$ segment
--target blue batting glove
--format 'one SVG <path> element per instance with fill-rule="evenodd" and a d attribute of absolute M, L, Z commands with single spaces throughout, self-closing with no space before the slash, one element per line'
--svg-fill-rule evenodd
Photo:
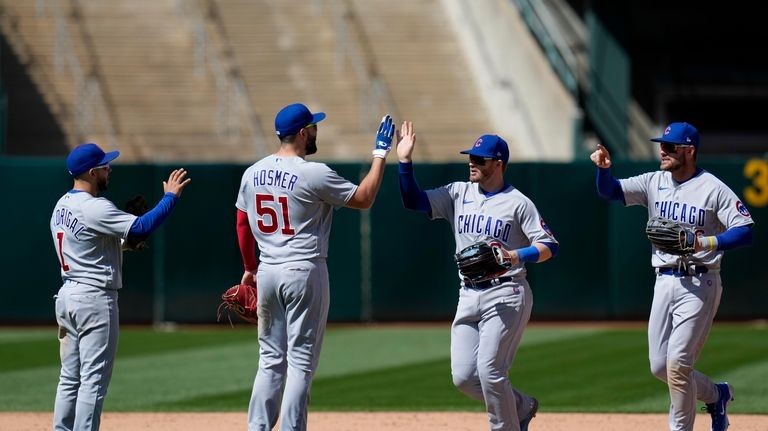
<path fill-rule="evenodd" d="M 392 119 L 389 115 L 385 115 L 382 119 L 380 126 L 377 132 L 376 139 L 375 148 L 373 151 L 373 156 L 385 159 L 392 146 L 392 141 L 395 131 L 395 127 Z"/>

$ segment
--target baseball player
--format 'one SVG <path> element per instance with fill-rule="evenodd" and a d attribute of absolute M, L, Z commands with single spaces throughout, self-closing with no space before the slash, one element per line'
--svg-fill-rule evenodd
<path fill-rule="evenodd" d="M 174 170 L 163 184 L 165 194 L 155 207 L 140 217 L 119 210 L 107 199 L 98 197 L 99 193 L 107 190 L 111 170 L 110 163 L 120 155 L 118 151 L 106 153 L 95 144 L 90 143 L 77 146 L 67 157 L 67 169 L 74 179 L 74 187 L 62 196 L 56 204 L 50 222 L 50 228 L 63 283 L 55 298 L 55 309 L 59 330 L 61 368 L 54 409 L 53 430 L 99 430 L 100 417 L 115 358 L 119 329 L 118 306 L 118 292 L 122 287 L 122 250 L 129 241 L 147 238 L 169 215 L 183 190 L 190 181 L 184 169 Z"/>
<path fill-rule="evenodd" d="M 650 140 L 660 144 L 661 170 L 617 181 L 610 172 L 611 160 L 607 149 L 601 145 L 590 155 L 597 168 L 597 192 L 604 199 L 620 201 L 627 205 L 642 205 L 647 207 L 649 217 L 660 217 L 680 224 L 696 232 L 695 253 L 688 258 L 666 253 L 653 246 L 651 263 L 657 273 L 648 327 L 649 356 L 651 373 L 668 385 L 671 401 L 669 420 L 670 430 L 693 430 L 697 399 L 705 402 L 707 411 L 711 414 L 713 431 L 722 431 L 728 428 L 727 406 L 733 399 L 733 388 L 727 383 L 715 383 L 693 367 L 706 340 L 720 301 L 722 290 L 720 267 L 724 251 L 751 244 L 753 221 L 747 209 L 734 192 L 712 174 L 695 166 L 700 144 L 698 131 L 689 123 L 672 123 L 664 131 L 661 137 Z"/>
<path fill-rule="evenodd" d="M 491 430 L 526 430 L 538 409 L 538 400 L 513 389 L 509 382 L 508 373 L 531 313 L 533 299 L 530 287 L 526 280 L 525 264 L 546 261 L 557 252 L 558 243 L 530 199 L 503 179 L 509 156 L 508 145 L 497 135 L 482 135 L 469 150 L 460 152 L 469 155 L 469 181 L 453 183 L 423 192 L 417 184 L 413 173 L 412 154 L 416 138 L 411 122 L 404 122 L 401 128 L 402 138 L 397 146 L 401 195 L 405 208 L 426 213 L 432 219 L 447 219 L 454 234 L 457 252 L 479 241 L 491 242 L 502 248 L 509 270 L 486 281 L 473 282 L 459 274 L 460 282 L 458 307 L 451 331 L 451 366 L 453 381 L 457 388 L 472 398 L 484 401 L 489 417 Z"/>
<path fill-rule="evenodd" d="M 358 186 L 344 179 L 326 165 L 305 160 L 306 156 L 317 152 L 318 124 L 326 117 L 323 112 L 312 113 L 302 104 L 292 104 L 280 110 L 275 119 L 275 129 L 281 146 L 277 152 L 258 161 L 244 172 L 237 199 L 237 233 L 245 270 L 241 283 L 258 286 L 258 331 L 260 358 L 248 411 L 248 430 L 272 430 L 280 416 L 280 430 L 305 430 L 307 426 L 307 406 L 311 380 L 317 366 L 324 334 L 329 304 L 329 278 L 326 263 L 333 210 L 344 206 L 359 209 L 370 208 L 380 187 L 388 154 L 395 129 L 390 116 L 384 116 L 377 134 L 371 169 Z M 254 242 L 259 245 L 260 263 L 256 259 Z"/>

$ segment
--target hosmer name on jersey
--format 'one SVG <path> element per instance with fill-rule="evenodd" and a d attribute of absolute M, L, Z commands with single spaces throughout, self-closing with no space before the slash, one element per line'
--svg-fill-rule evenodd
<path fill-rule="evenodd" d="M 508 241 L 512 227 L 510 223 L 504 221 L 484 214 L 459 214 L 456 227 L 459 234 L 470 233 L 484 234 L 506 242 Z"/>
<path fill-rule="evenodd" d="M 670 220 L 689 224 L 693 226 L 698 226 L 703 227 L 705 223 L 706 210 L 684 203 L 672 201 L 655 201 L 654 207 L 658 216 Z"/>
<path fill-rule="evenodd" d="M 60 228 L 65 228 L 73 234 L 75 238 L 79 240 L 80 238 L 78 237 L 79 233 L 86 229 L 85 225 L 79 222 L 77 218 L 73 216 L 72 212 L 66 208 L 61 208 L 54 211 L 54 225 Z"/>
<path fill-rule="evenodd" d="M 275 169 L 265 170 L 255 171 L 253 175 L 253 186 L 273 186 L 282 188 L 288 190 L 293 190 L 298 178 L 297 176 L 291 173 Z"/>

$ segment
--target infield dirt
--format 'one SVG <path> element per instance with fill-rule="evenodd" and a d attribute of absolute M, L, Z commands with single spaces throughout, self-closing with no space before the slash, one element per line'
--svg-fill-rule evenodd
<path fill-rule="evenodd" d="M 488 429 L 486 413 L 444 412 L 354 412 L 348 413 L 318 412 L 309 414 L 309 431 L 464 431 Z M 103 413 L 101 429 L 113 431 L 185 431 L 246 430 L 246 413 Z M 531 431 L 646 431 L 667 429 L 667 416 L 659 414 L 609 414 L 541 413 L 531 423 Z M 0 413 L 0 431 L 36 431 L 51 428 L 51 413 Z M 729 415 L 732 428 L 741 431 L 768 431 L 768 415 Z M 710 431 L 709 415 L 699 414 L 693 431 Z"/>

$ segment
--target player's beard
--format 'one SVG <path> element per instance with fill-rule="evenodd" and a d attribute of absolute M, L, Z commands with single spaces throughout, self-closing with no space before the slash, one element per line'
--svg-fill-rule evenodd
<path fill-rule="evenodd" d="M 307 137 L 306 148 L 306 155 L 308 155 L 315 154 L 317 151 L 316 138 L 315 136 L 309 136 Z"/>
<path fill-rule="evenodd" d="M 97 187 L 99 192 L 103 192 L 108 190 L 108 177 L 105 177 L 105 178 L 97 180 Z"/>
<path fill-rule="evenodd" d="M 475 165 L 475 168 L 470 168 L 469 177 L 469 181 L 474 183 L 478 183 L 483 181 L 489 177 L 488 173 L 481 167 Z"/>
<path fill-rule="evenodd" d="M 668 157 L 667 162 L 663 161 L 661 162 L 660 167 L 661 170 L 664 171 L 674 172 L 681 169 L 685 167 L 686 164 L 684 158 L 682 161 L 673 157 Z"/>

